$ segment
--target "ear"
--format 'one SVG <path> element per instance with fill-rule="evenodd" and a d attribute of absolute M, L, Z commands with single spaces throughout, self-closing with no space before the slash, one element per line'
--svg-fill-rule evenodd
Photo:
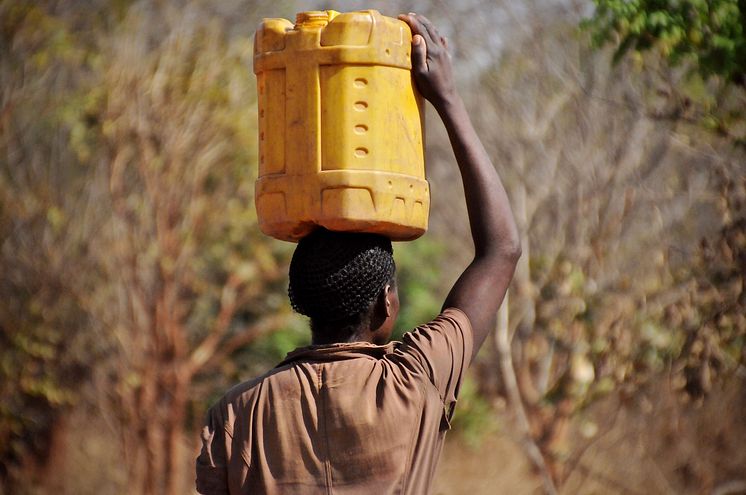
<path fill-rule="evenodd" d="M 391 308 L 392 304 L 391 300 L 392 296 L 392 289 L 390 284 L 386 284 L 384 288 L 381 293 L 385 304 L 384 305 L 386 316 L 389 317 L 391 316 Z"/>
<path fill-rule="evenodd" d="M 376 301 L 375 308 L 375 312 L 382 318 L 386 318 L 391 316 L 392 302 L 392 294 L 393 290 L 390 284 L 386 284 L 380 291 Z"/>

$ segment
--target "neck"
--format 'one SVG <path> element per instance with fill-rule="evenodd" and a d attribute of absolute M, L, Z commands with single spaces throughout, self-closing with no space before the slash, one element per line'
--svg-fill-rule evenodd
<path fill-rule="evenodd" d="M 327 324 L 311 321 L 312 339 L 312 345 L 324 345 L 340 343 L 365 342 L 372 342 L 370 332 L 368 329 L 369 323 L 365 318 L 354 318 L 353 320 L 345 322 L 337 322 L 334 324 Z"/>

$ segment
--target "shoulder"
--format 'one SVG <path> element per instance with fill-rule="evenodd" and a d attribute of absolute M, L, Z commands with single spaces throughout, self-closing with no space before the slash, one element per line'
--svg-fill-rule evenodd
<path fill-rule="evenodd" d="M 471 324 L 466 314 L 461 310 L 454 308 L 447 308 L 432 321 L 405 334 L 389 359 L 397 365 L 410 377 L 418 376 L 431 382 L 439 392 L 444 404 L 453 405 L 466 370 L 470 364 L 473 346 L 473 338 Z"/>
<path fill-rule="evenodd" d="M 237 412 L 246 407 L 253 402 L 257 393 L 266 379 L 280 371 L 280 368 L 275 368 L 259 376 L 237 384 L 226 391 L 221 398 L 210 407 L 208 411 L 208 416 L 226 422 L 232 422 L 235 418 Z"/>
<path fill-rule="evenodd" d="M 457 308 L 446 308 L 435 318 L 431 321 L 412 330 L 412 331 L 405 333 L 402 339 L 402 344 L 413 344 L 424 339 L 434 345 L 444 345 L 450 342 L 463 341 L 464 344 L 470 346 L 472 341 L 472 330 L 470 321 L 467 315 L 461 310 Z"/>
<path fill-rule="evenodd" d="M 458 308 L 447 308 L 431 321 L 404 334 L 401 341 L 395 347 L 395 355 L 403 356 L 423 368 L 425 372 L 431 375 L 435 372 L 434 368 L 446 366 L 452 366 L 458 361 L 460 368 L 468 365 L 473 345 L 473 340 L 471 324 L 466 314 Z"/>
<path fill-rule="evenodd" d="M 447 327 L 455 328 L 461 331 L 471 331 L 471 323 L 465 312 L 458 308 L 452 307 L 444 309 L 434 320 L 423 326 L 424 327 L 430 327 L 434 326 L 442 328 Z"/>

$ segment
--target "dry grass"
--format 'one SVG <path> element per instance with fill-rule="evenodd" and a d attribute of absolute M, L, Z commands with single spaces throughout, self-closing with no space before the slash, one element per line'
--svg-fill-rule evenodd
<path fill-rule="evenodd" d="M 727 385 L 716 389 L 701 403 L 686 401 L 665 382 L 651 386 L 633 402 L 621 404 L 616 397 L 602 401 L 587 414 L 585 420 L 597 426 L 597 437 L 579 459 L 561 491 L 565 494 L 608 494 L 631 495 L 708 494 L 727 495 L 746 494 L 746 383 L 741 378 L 732 378 Z M 455 435 L 448 438 L 436 479 L 436 494 L 459 494 L 480 495 L 540 493 L 541 483 L 532 474 L 524 455 L 507 433 L 485 439 L 477 449 L 466 446 Z M 578 424 L 577 445 L 584 443 Z"/>

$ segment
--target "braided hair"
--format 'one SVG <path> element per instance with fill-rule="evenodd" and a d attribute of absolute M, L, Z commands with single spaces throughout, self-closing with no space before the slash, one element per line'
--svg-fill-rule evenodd
<path fill-rule="evenodd" d="M 391 241 L 384 236 L 364 233 L 334 232 L 321 227 L 300 240 L 293 255 L 289 271 L 289 287 L 288 292 L 291 304 L 295 311 L 311 318 L 312 331 L 322 327 L 360 325 L 368 314 L 379 293 L 393 278 L 395 270 Z"/>

